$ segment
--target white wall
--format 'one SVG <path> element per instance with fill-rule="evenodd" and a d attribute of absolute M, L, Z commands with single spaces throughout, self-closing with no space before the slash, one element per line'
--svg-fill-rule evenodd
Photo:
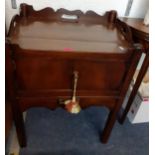
<path fill-rule="evenodd" d="M 34 6 L 34 9 L 38 10 L 47 7 L 51 7 L 56 10 L 60 8 L 65 8 L 70 10 L 74 10 L 79 9 L 85 12 L 88 10 L 92 10 L 101 15 L 106 11 L 113 10 L 117 10 L 119 16 L 124 16 L 126 9 L 128 1 L 129 0 L 16 0 L 17 4 L 17 9 L 12 9 L 11 4 L 11 0 L 6 0 L 6 25 L 8 30 L 8 28 L 12 17 L 19 12 L 19 7 L 20 3 L 25 3 L 30 4 Z M 130 15 L 132 17 L 141 17 L 143 18 L 146 11 L 148 7 L 148 0 L 134 0 Z"/>
<path fill-rule="evenodd" d="M 5 0 L 5 15 L 6 21 L 6 25 L 7 31 L 10 24 L 10 22 L 13 16 L 18 13 L 18 9 L 12 9 L 11 4 L 11 0 Z"/>
<path fill-rule="evenodd" d="M 147 11 L 149 7 L 149 0 L 134 0 L 132 6 L 129 16 L 131 17 L 144 18 L 146 13 L 147 13 Z"/>

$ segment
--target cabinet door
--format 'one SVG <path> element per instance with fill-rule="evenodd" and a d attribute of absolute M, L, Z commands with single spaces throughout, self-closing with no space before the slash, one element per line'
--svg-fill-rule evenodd
<path fill-rule="evenodd" d="M 18 59 L 15 61 L 16 65 L 16 76 L 18 88 L 22 90 L 36 90 L 42 89 L 40 90 L 55 89 L 63 89 L 63 90 L 67 89 L 71 89 L 71 82 L 73 70 L 72 69 L 72 61 L 63 60 L 58 59 L 44 58 L 45 57 L 39 58 L 30 58 L 32 57 L 25 58 L 27 57 L 19 59 Z"/>
<path fill-rule="evenodd" d="M 75 64 L 75 68 L 73 68 L 79 72 L 79 77 L 77 89 L 83 90 L 87 90 L 108 91 L 119 91 L 123 82 L 125 74 L 125 68 L 126 70 L 125 64 L 123 61 L 119 62 L 120 61 L 107 61 L 109 60 L 103 61 L 90 61 L 80 60 L 82 61 L 77 61 Z"/>

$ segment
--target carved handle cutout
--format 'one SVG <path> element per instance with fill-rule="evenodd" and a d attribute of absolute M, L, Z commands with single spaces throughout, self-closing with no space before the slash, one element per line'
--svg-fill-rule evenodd
<path fill-rule="evenodd" d="M 79 17 L 76 15 L 71 15 L 63 14 L 61 17 L 62 21 L 67 21 L 74 22 L 78 22 Z"/>

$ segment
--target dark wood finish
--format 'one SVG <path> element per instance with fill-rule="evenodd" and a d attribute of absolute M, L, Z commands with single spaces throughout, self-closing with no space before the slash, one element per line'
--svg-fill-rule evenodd
<path fill-rule="evenodd" d="M 6 101 L 5 106 L 5 139 L 6 143 L 9 137 L 13 122 L 12 111 L 11 107 L 11 103 L 8 101 Z"/>
<path fill-rule="evenodd" d="M 148 69 L 149 63 L 149 27 L 144 25 L 143 23 L 143 19 L 134 19 L 122 18 L 121 20 L 130 26 L 133 33 L 134 41 L 136 43 L 141 43 L 143 46 L 143 52 L 146 53 L 145 58 L 143 62 L 142 66 L 140 70 L 137 78 L 133 87 L 133 89 L 130 95 L 126 106 L 124 111 L 123 112 L 120 116 L 119 122 L 122 124 L 123 124 L 129 111 L 132 104 L 136 95 L 140 85 Z"/>
<path fill-rule="evenodd" d="M 7 77 L 5 80 L 5 143 L 7 143 L 10 133 L 13 123 L 13 119 L 11 105 L 9 98 L 8 91 Z M 6 55 L 5 56 L 5 64 L 6 62 L 5 67 L 7 68 L 8 54 L 7 56 L 8 52 L 7 51 L 9 48 L 8 44 L 5 44 Z M 5 37 L 7 36 L 6 25 L 5 26 Z M 7 70 L 6 68 L 6 73 L 7 71 Z"/>
<path fill-rule="evenodd" d="M 7 79 L 6 78 L 5 85 L 6 89 L 5 90 L 5 139 L 6 143 L 9 137 L 13 122 L 12 112 L 11 105 L 9 98 L 8 89 Z M 7 52 L 8 48 L 7 46 L 8 46 L 6 43 L 5 51 L 6 49 L 6 53 L 9 53 Z M 7 59 L 8 61 L 7 56 L 6 54 L 6 62 L 5 60 L 6 64 L 5 66 L 7 66 Z"/>
<path fill-rule="evenodd" d="M 140 44 L 133 44 L 132 36 L 130 28 L 124 23 L 117 19 L 117 15 L 116 11 L 110 11 L 105 14 L 106 15 L 100 16 L 91 11 L 86 12 L 85 14 L 80 11 L 69 11 L 61 9 L 55 12 L 50 7 L 39 11 L 34 11 L 31 5 L 22 4 L 20 15 L 16 15 L 12 20 L 7 39 L 10 46 L 10 61 L 7 68 L 9 75 L 10 86 L 9 91 L 12 99 L 13 110 L 15 113 L 15 119 L 17 132 L 20 145 L 25 146 L 26 138 L 24 129 L 24 125 L 22 117 L 22 112 L 32 107 L 42 106 L 47 108 L 54 109 L 59 106 L 64 107 L 60 103 L 66 99 L 71 99 L 73 88 L 73 72 L 78 70 L 77 98 L 81 107 L 86 108 L 94 105 L 107 107 L 110 112 L 102 137 L 103 143 L 107 142 L 113 126 L 116 120 L 116 116 L 119 111 L 126 93 L 135 71 L 138 62 L 142 53 Z M 65 19 L 61 17 L 65 14 L 70 16 L 75 19 Z"/>
<path fill-rule="evenodd" d="M 24 122 L 22 114 L 22 112 L 19 107 L 18 100 L 16 98 L 16 91 L 15 82 L 14 84 L 15 77 L 14 72 L 15 68 L 14 64 L 12 60 L 12 52 L 11 50 L 8 42 L 6 42 L 6 75 L 7 87 L 6 87 L 8 91 L 7 90 L 7 94 L 10 104 L 11 102 L 11 110 L 13 117 L 14 122 L 16 127 L 17 132 L 17 136 L 19 141 L 20 146 L 25 146 L 26 144 L 26 138 L 25 133 Z"/>

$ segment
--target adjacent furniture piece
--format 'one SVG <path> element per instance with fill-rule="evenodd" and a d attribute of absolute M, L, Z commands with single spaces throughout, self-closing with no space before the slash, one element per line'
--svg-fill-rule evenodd
<path fill-rule="evenodd" d="M 75 78 L 74 73 L 78 73 L 78 78 L 76 96 L 81 107 L 84 108 L 91 106 L 104 106 L 108 108 L 110 112 L 101 138 L 102 142 L 106 143 L 109 137 L 114 124 L 133 76 L 142 53 L 142 46 L 139 44 L 133 44 L 131 29 L 123 22 L 118 19 L 116 11 L 107 11 L 103 17 L 91 11 L 84 13 L 80 11 L 69 11 L 62 9 L 55 11 L 49 7 L 39 11 L 33 10 L 33 7 L 26 4 L 21 4 L 20 14 L 15 16 L 12 20 L 7 38 L 10 49 L 7 54 L 9 60 L 6 68 L 7 72 L 8 87 L 10 98 L 12 102 L 12 106 L 17 133 L 19 142 L 21 146 L 26 146 L 26 136 L 22 114 L 26 109 L 33 107 L 42 106 L 52 109 L 65 106 L 62 103 L 66 100 L 71 99 L 72 96 Z"/>
<path fill-rule="evenodd" d="M 140 70 L 137 78 L 132 91 L 131 93 L 125 109 L 123 113 L 120 117 L 119 123 L 123 124 L 132 104 L 137 93 L 139 87 L 148 69 L 149 63 L 149 27 L 144 25 L 143 23 L 143 19 L 127 18 L 121 18 L 120 20 L 124 22 L 130 26 L 131 28 L 135 44 L 136 43 L 141 43 L 143 46 L 143 52 L 146 54 Z"/>

